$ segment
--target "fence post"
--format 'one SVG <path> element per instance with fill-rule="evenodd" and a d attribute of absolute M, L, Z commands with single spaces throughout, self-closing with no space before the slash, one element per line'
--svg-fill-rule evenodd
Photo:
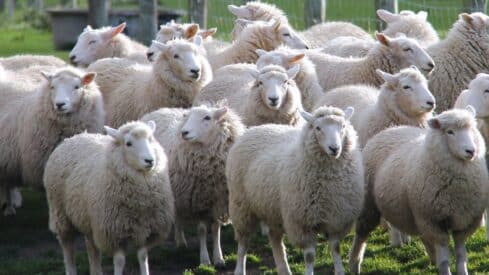
<path fill-rule="evenodd" d="M 207 0 L 189 0 L 189 10 L 190 22 L 194 22 L 199 24 L 201 28 L 207 28 Z"/>
<path fill-rule="evenodd" d="M 106 0 L 89 0 L 88 3 L 88 24 L 92 26 L 94 28 L 99 28 L 107 25 L 108 23 L 108 15 L 107 4 Z"/>
<path fill-rule="evenodd" d="M 487 10 L 487 0 L 464 0 L 464 11 L 469 13 L 476 12 L 484 12 L 484 14 Z"/>
<path fill-rule="evenodd" d="M 394 13 L 398 13 L 398 5 L 397 0 L 375 0 L 375 6 L 376 10 L 381 9 L 387 10 Z M 385 27 L 385 22 L 384 22 L 377 17 L 377 29 L 378 31 L 382 31 Z"/>
<path fill-rule="evenodd" d="M 0 13 L 4 11 L 5 9 L 5 0 L 0 0 Z"/>
<path fill-rule="evenodd" d="M 149 45 L 154 38 L 157 30 L 157 0 L 139 0 L 140 12 L 140 30 L 139 39 L 143 44 Z"/>
<path fill-rule="evenodd" d="M 7 5 L 8 3 L 8 17 L 9 19 L 13 19 L 15 11 L 15 9 L 16 1 L 14 0 L 8 0 Z"/>
<path fill-rule="evenodd" d="M 326 17 L 326 0 L 306 0 L 304 4 L 304 12 L 306 28 L 311 26 L 325 21 Z"/>

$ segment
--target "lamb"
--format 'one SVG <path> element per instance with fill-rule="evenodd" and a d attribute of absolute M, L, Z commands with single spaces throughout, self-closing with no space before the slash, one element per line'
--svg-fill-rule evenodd
<path fill-rule="evenodd" d="M 380 91 L 373 87 L 362 85 L 356 85 L 342 86 L 334 89 L 324 94 L 322 98 L 318 100 L 315 109 L 321 106 L 329 105 L 344 108 L 348 106 L 353 106 L 356 111 L 356 117 L 352 118 L 351 123 L 358 133 L 359 147 L 363 148 L 369 139 L 377 133 L 389 127 L 401 125 L 407 125 L 420 127 L 424 128 L 428 126 L 427 122 L 432 116 L 432 112 L 435 107 L 435 99 L 428 89 L 428 84 L 426 79 L 423 75 L 416 67 L 413 66 L 402 70 L 398 73 L 394 75 L 377 70 L 377 73 L 382 77 L 385 82 L 381 87 Z"/>
<path fill-rule="evenodd" d="M 230 147 L 244 131 L 244 126 L 237 115 L 226 107 L 201 105 L 188 110 L 164 108 L 146 115 L 142 119 L 143 121 L 154 120 L 159 128 L 163 129 L 160 136 L 158 132 L 154 137 L 162 144 L 172 143 L 169 155 L 170 178 L 176 202 L 176 212 L 175 233 L 177 244 L 186 244 L 182 229 L 184 224 L 197 225 L 200 242 L 200 264 L 211 264 L 207 248 L 206 239 L 208 228 L 211 227 L 213 242 L 213 265 L 224 265 L 220 242 L 220 229 L 221 225 L 229 222 L 228 205 L 228 193 L 224 174 L 225 168 L 225 163 Z"/>
<path fill-rule="evenodd" d="M 466 88 L 471 80 L 480 72 L 485 72 L 489 70 L 489 57 L 487 53 L 489 49 L 489 37 L 487 33 L 487 28 L 489 25 L 489 17 L 482 13 L 477 12 L 470 14 L 463 13 L 459 15 L 459 19 L 454 25 L 447 35 L 445 39 L 427 49 L 437 65 L 429 77 L 429 88 L 438 100 L 438 110 L 443 111 L 453 106 L 459 93 Z"/>
<path fill-rule="evenodd" d="M 261 69 L 267 65 L 277 65 L 281 66 L 287 70 L 296 64 L 300 65 L 300 70 L 294 79 L 301 93 L 301 100 L 304 110 L 311 111 L 316 101 L 324 94 L 322 88 L 319 84 L 318 78 L 314 64 L 303 54 L 291 49 L 284 47 L 280 47 L 274 51 L 268 52 L 260 49 L 256 50 L 259 56 L 256 64 L 258 69 Z"/>
<path fill-rule="evenodd" d="M 2 106 L 0 114 L 0 149 L 2 157 L 0 161 L 0 187 L 2 196 L 7 196 L 7 205 L 3 214 L 15 214 L 14 204 L 7 194 L 9 190 L 21 184 L 34 187 L 40 187 L 45 164 L 48 157 L 54 149 L 63 139 L 84 131 L 94 133 L 103 131 L 104 113 L 102 97 L 94 81 L 95 73 L 86 73 L 73 68 L 63 68 L 52 74 L 44 73 L 45 81 L 41 83 L 35 91 L 27 92 L 22 96 L 10 101 L 8 105 Z M 8 98 L 9 90 L 0 90 L 0 96 Z"/>
<path fill-rule="evenodd" d="M 27 68 L 31 66 L 50 66 L 61 67 L 66 65 L 66 62 L 59 58 L 54 56 L 44 55 L 35 55 L 23 54 L 21 55 L 16 55 L 4 58 L 0 58 L 0 65 L 6 70 L 16 71 Z"/>
<path fill-rule="evenodd" d="M 414 65 L 421 69 L 423 72 L 428 73 L 435 67 L 434 63 L 430 56 L 420 47 L 416 40 L 406 37 L 402 37 L 391 38 L 381 33 L 376 33 L 376 37 L 379 42 L 369 52 L 364 58 L 343 58 L 319 53 L 313 50 L 308 51 L 307 55 L 316 66 L 317 74 L 321 76 L 320 80 L 320 84 L 325 92 L 331 89 L 342 85 L 353 84 L 363 84 L 372 85 L 378 87 L 382 83 L 382 79 L 374 70 L 379 69 L 385 72 L 394 73 L 403 68 Z"/>
<path fill-rule="evenodd" d="M 349 231 L 361 210 L 363 195 L 363 169 L 360 151 L 356 145 L 356 133 L 348 121 L 353 113 L 353 107 L 343 110 L 333 107 L 321 107 L 312 115 L 306 112 L 301 113 L 308 123 L 301 128 L 279 125 L 265 125 L 251 128 L 234 144 L 229 153 L 226 168 L 226 176 L 229 192 L 229 210 L 238 244 L 237 263 L 234 274 L 245 274 L 245 258 L 250 237 L 259 221 L 263 221 L 269 228 L 269 238 L 277 268 L 278 274 L 291 274 L 286 258 L 282 237 L 285 232 L 290 242 L 303 248 L 306 265 L 306 274 L 313 274 L 315 253 L 316 235 L 321 232 L 327 236 L 334 261 L 335 274 L 344 274 L 340 252 L 339 242 Z"/>
<path fill-rule="evenodd" d="M 327 45 L 328 41 L 338 37 L 345 36 L 350 36 L 358 38 L 367 41 L 373 41 L 371 35 L 360 27 L 348 22 L 335 21 L 337 22 L 329 22 L 317 24 L 312 26 L 306 30 L 300 33 L 313 48 L 321 47 Z"/>
<path fill-rule="evenodd" d="M 92 63 L 99 59 L 111 57 L 121 57 L 128 58 L 141 63 L 145 63 L 147 62 L 145 54 L 147 50 L 147 47 L 137 42 L 132 40 L 121 32 L 127 27 L 125 22 L 115 27 L 105 27 L 98 29 L 92 29 L 90 25 L 87 26 L 79 36 L 76 44 L 69 55 L 70 60 L 73 65 L 78 66 L 87 67 Z"/>
<path fill-rule="evenodd" d="M 299 112 L 302 109 L 300 92 L 293 80 L 300 70 L 298 64 L 287 71 L 281 67 L 276 65 L 270 65 L 265 67 L 258 71 L 251 65 L 245 66 L 248 70 L 242 73 L 238 78 L 231 78 L 232 73 L 230 71 L 237 67 L 242 70 L 243 64 L 237 64 L 224 67 L 216 72 L 217 78 L 204 88 L 194 101 L 194 107 L 206 102 L 218 102 L 224 99 L 227 101 L 229 107 L 241 116 L 245 125 L 250 126 L 254 126 L 269 123 L 273 123 L 294 125 L 298 125 L 302 123 Z"/>
<path fill-rule="evenodd" d="M 209 56 L 209 59 L 214 72 L 215 70 L 226 65 L 240 63 L 255 63 L 258 58 L 258 54 L 256 53 L 256 49 L 262 49 L 266 51 L 270 51 L 281 45 L 282 43 L 290 47 L 300 49 L 306 49 L 308 47 L 304 41 L 297 36 L 294 36 L 293 31 L 289 25 L 279 20 L 273 20 L 269 22 L 257 21 L 247 26 L 236 41 L 230 46 L 225 49 L 215 56 Z"/>
<path fill-rule="evenodd" d="M 170 184 L 167 158 L 161 146 L 154 140 L 153 133 L 155 126 L 154 122 L 145 123 L 139 122 L 130 122 L 117 129 L 106 127 L 107 135 L 83 133 L 63 141 L 53 152 L 46 165 L 44 179 L 49 209 L 49 228 L 57 237 L 63 252 L 66 274 L 76 274 L 74 241 L 78 232 L 84 235 L 89 260 L 90 274 L 102 274 L 101 251 L 112 254 L 114 258 L 114 274 L 122 275 L 125 262 L 125 255 L 131 246 L 136 247 L 141 274 L 149 275 L 148 252 L 151 248 L 163 242 L 169 233 L 174 220 L 174 200 Z"/>
<path fill-rule="evenodd" d="M 485 158 L 486 150 L 483 138 L 477 129 L 474 109 L 469 105 L 465 111 L 457 109 L 446 111 L 428 120 L 429 129 L 412 128 L 407 126 L 388 129 L 373 137 L 367 144 L 363 151 L 367 190 L 362 213 L 356 223 L 356 232 L 350 257 L 350 268 L 352 273 L 358 274 L 366 241 L 369 234 L 378 224 L 381 215 L 397 228 L 406 233 L 420 236 L 432 262 L 436 263 L 440 274 L 450 274 L 449 265 L 449 239 L 451 234 L 454 240 L 457 274 L 468 274 L 465 241 L 478 227 L 489 198 L 489 180 Z"/>
<path fill-rule="evenodd" d="M 88 68 L 101 75 L 102 92 L 106 101 L 107 124 L 116 127 L 121 125 L 128 121 L 137 120 L 145 114 L 163 107 L 190 107 L 195 97 L 199 92 L 212 78 L 212 71 L 201 46 L 202 40 L 199 36 L 194 42 L 180 39 L 170 41 L 165 44 L 157 43 L 160 48 L 161 52 L 151 67 L 137 64 L 125 67 L 111 66 L 92 66 Z M 119 61 L 114 61 L 115 65 Z M 112 89 L 104 89 L 112 87 Z"/>

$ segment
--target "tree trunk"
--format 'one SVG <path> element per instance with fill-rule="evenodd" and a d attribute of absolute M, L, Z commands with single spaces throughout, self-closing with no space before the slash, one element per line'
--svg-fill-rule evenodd
<path fill-rule="evenodd" d="M 311 26 L 325 21 L 326 17 L 326 0 L 306 0 L 304 4 L 304 12 L 306 28 Z"/>
<path fill-rule="evenodd" d="M 107 1 L 105 0 L 89 0 L 88 3 L 88 24 L 92 26 L 94 28 L 99 28 L 107 25 L 108 23 L 108 16 Z"/>
<path fill-rule="evenodd" d="M 481 12 L 486 13 L 487 9 L 487 0 L 464 0 L 464 11 L 469 13 L 476 12 Z"/>
<path fill-rule="evenodd" d="M 189 0 L 189 9 L 190 21 L 196 23 L 200 24 L 200 28 L 206 28 L 207 26 L 207 0 Z"/>
<path fill-rule="evenodd" d="M 154 38 L 157 30 L 157 0 L 139 0 L 140 12 L 140 29 L 139 40 L 147 45 L 149 45 Z"/>
<path fill-rule="evenodd" d="M 398 13 L 398 5 L 397 0 L 375 0 L 375 6 L 376 10 L 381 9 L 387 10 L 394 13 Z M 382 31 L 385 27 L 385 22 L 384 22 L 377 17 L 377 29 L 378 31 Z"/>

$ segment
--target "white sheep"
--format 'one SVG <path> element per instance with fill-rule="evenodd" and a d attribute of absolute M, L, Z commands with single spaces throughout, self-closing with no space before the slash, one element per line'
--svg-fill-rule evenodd
<path fill-rule="evenodd" d="M 104 114 L 102 97 L 94 81 L 95 73 L 86 73 L 73 68 L 63 68 L 52 74 L 44 73 L 46 80 L 40 84 L 36 90 L 24 93 L 22 96 L 10 101 L 8 105 L 2 106 L 0 114 L 0 149 L 2 157 L 0 161 L 0 187 L 4 197 L 8 190 L 20 184 L 36 187 L 42 186 L 41 181 L 45 164 L 48 157 L 54 149 L 63 139 L 84 131 L 93 132 L 103 132 Z M 9 198 L 4 214 L 12 214 L 16 211 Z M 12 91 L 0 90 L 0 97 L 7 98 Z"/>
<path fill-rule="evenodd" d="M 471 14 L 463 13 L 459 15 L 459 19 L 448 33 L 446 38 L 438 43 L 430 46 L 427 50 L 437 65 L 430 75 L 429 80 L 429 87 L 431 91 L 437 99 L 437 110 L 442 111 L 446 110 L 454 104 L 459 93 L 466 88 L 471 80 L 480 72 L 485 72 L 489 70 L 489 55 L 487 54 L 489 41 L 489 36 L 487 30 L 489 26 L 489 17 L 485 14 L 476 12 Z"/>
<path fill-rule="evenodd" d="M 299 71 L 299 66 L 297 65 L 288 70 L 276 65 L 269 65 L 257 71 L 254 65 L 249 64 L 238 64 L 226 66 L 216 72 L 216 78 L 205 87 L 201 91 L 194 101 L 194 107 L 207 102 L 218 102 L 222 100 L 226 100 L 229 107 L 241 116 L 245 125 L 252 126 L 270 123 L 297 125 L 302 122 L 299 112 L 302 109 L 300 92 L 293 80 Z M 238 73 L 232 73 L 235 68 Z M 233 77 L 233 75 L 238 75 L 239 72 L 239 77 Z"/>
<path fill-rule="evenodd" d="M 98 29 L 92 29 L 90 25 L 85 28 L 78 38 L 77 42 L 69 55 L 71 63 L 77 66 L 87 67 L 92 63 L 99 59 L 111 57 L 122 57 L 131 59 L 143 63 L 147 62 L 146 55 L 147 47 L 137 42 L 132 40 L 121 32 L 127 27 L 125 22 L 115 27 L 105 27 Z"/>
<path fill-rule="evenodd" d="M 6 70 L 10 70 L 14 71 L 23 69 L 27 68 L 31 66 L 53 66 L 58 67 L 65 66 L 66 62 L 59 58 L 54 56 L 44 55 L 38 55 L 22 54 L 3 58 L 0 58 L 0 65 Z"/>
<path fill-rule="evenodd" d="M 421 69 L 423 72 L 428 73 L 434 68 L 434 63 L 430 56 L 420 47 L 416 40 L 402 36 L 401 37 L 391 38 L 381 33 L 376 33 L 377 43 L 368 53 L 364 58 L 344 58 L 325 54 L 312 50 L 307 51 L 307 55 L 316 66 L 317 73 L 320 77 L 320 83 L 324 90 L 326 92 L 333 88 L 343 85 L 350 84 L 366 84 L 378 87 L 382 83 L 382 79 L 376 72 L 376 68 L 385 72 L 394 73 L 403 68 L 414 65 Z"/>
<path fill-rule="evenodd" d="M 113 63 L 110 67 L 105 64 L 91 66 L 88 68 L 100 74 L 102 91 L 106 100 L 107 124 L 116 127 L 121 125 L 128 121 L 137 120 L 145 114 L 163 107 L 191 107 L 194 98 L 199 92 L 212 78 L 212 72 L 209 64 L 205 56 L 204 50 L 201 46 L 202 40 L 200 36 L 195 42 L 179 39 L 170 41 L 165 44 L 157 43 L 161 51 L 154 63 L 150 66 L 136 64 L 129 66 L 117 66 L 121 61 L 114 61 L 108 60 L 107 63 Z"/>
<path fill-rule="evenodd" d="M 305 110 L 310 112 L 318 99 L 324 94 L 322 88 L 319 84 L 318 78 L 314 64 L 304 54 L 286 47 L 279 47 L 278 49 L 268 52 L 260 49 L 256 50 L 259 56 L 256 65 L 259 70 L 267 65 L 278 65 L 283 67 L 287 70 L 298 64 L 300 68 L 299 72 L 294 79 L 301 93 L 301 98 L 302 104 Z"/>
<path fill-rule="evenodd" d="M 49 228 L 57 237 L 63 251 L 66 273 L 72 275 L 76 274 L 75 255 L 75 237 L 77 233 L 84 234 L 91 274 L 102 274 L 101 252 L 110 253 L 114 258 L 114 274 L 122 275 L 125 262 L 125 256 L 130 247 L 136 247 L 140 270 L 140 274 L 149 275 L 148 250 L 164 241 L 171 229 L 174 219 L 174 200 L 170 184 L 167 158 L 162 148 L 153 136 L 155 123 L 130 122 L 117 129 L 106 127 L 107 135 L 82 133 L 64 141 L 54 150 L 47 163 L 43 180 L 46 191 L 49 209 Z"/>
<path fill-rule="evenodd" d="M 324 44 L 321 48 L 321 52 L 327 54 L 333 55 L 341 57 L 362 57 L 366 56 L 370 49 L 375 46 L 375 41 L 366 40 L 359 38 L 351 36 L 341 36 L 330 40 Z"/>
<path fill-rule="evenodd" d="M 349 22 L 333 21 L 335 22 L 329 22 L 317 24 L 312 26 L 306 30 L 300 33 L 313 48 L 321 47 L 326 45 L 329 41 L 338 37 L 345 36 L 350 36 L 358 38 L 367 41 L 373 41 L 371 35 L 360 27 Z"/>
<path fill-rule="evenodd" d="M 291 274 L 286 258 L 282 237 L 285 232 L 290 242 L 303 248 L 306 265 L 306 274 L 313 274 L 315 255 L 316 238 L 318 233 L 323 233 L 328 239 L 334 262 L 335 274 L 344 274 L 340 251 L 339 242 L 350 230 L 361 209 L 363 196 L 363 171 L 360 151 L 356 145 L 356 133 L 348 121 L 353 113 L 353 108 L 348 108 L 344 111 L 331 107 L 324 107 L 315 111 L 313 115 L 303 112 L 303 116 L 307 123 L 301 128 L 279 125 L 265 125 L 251 128 L 231 147 L 226 166 L 226 176 L 229 192 L 229 210 L 238 244 L 236 274 L 246 274 L 245 258 L 250 238 L 259 221 L 263 221 L 269 228 L 269 238 L 278 274 Z"/>
<path fill-rule="evenodd" d="M 352 118 L 351 123 L 358 133 L 359 147 L 363 148 L 369 139 L 377 133 L 392 126 L 407 125 L 421 127 L 427 127 L 427 120 L 432 117 L 432 112 L 435 107 L 435 99 L 428 89 L 428 84 L 426 79 L 423 75 L 415 66 L 401 70 L 399 73 L 393 75 L 379 70 L 377 72 L 385 82 L 381 87 L 380 91 L 373 87 L 362 85 L 356 85 L 342 86 L 334 89 L 323 95 L 316 103 L 315 109 L 321 106 L 333 106 L 341 108 L 345 108 L 351 106 L 355 108 L 356 115 Z"/>
<path fill-rule="evenodd" d="M 379 133 L 368 142 L 363 151 L 367 187 L 364 207 L 356 225 L 356 232 L 350 256 L 350 271 L 355 274 L 359 273 L 366 241 L 370 232 L 379 224 L 380 216 L 384 217 L 387 221 L 406 233 L 420 236 L 433 264 L 437 266 L 440 274 L 450 274 L 449 265 L 449 240 L 451 234 L 455 243 L 456 269 L 458 274 L 467 274 L 467 256 L 464 241 L 478 228 L 489 197 L 489 180 L 485 158 L 486 150 L 483 138 L 477 129 L 474 109 L 469 105 L 466 110 L 451 110 L 443 112 L 428 121 L 430 129 L 422 129 L 406 126 L 388 129 Z"/>
<path fill-rule="evenodd" d="M 172 144 L 169 155 L 170 178 L 176 202 L 176 214 L 175 231 L 177 244 L 186 244 L 181 226 L 188 224 L 197 225 L 200 242 L 200 264 L 211 264 L 207 248 L 206 239 L 208 228 L 211 228 L 213 240 L 213 265 L 224 265 L 224 260 L 222 254 L 220 242 L 220 230 L 221 224 L 229 223 L 228 204 L 228 192 L 224 175 L 226 159 L 231 146 L 244 131 L 244 127 L 239 117 L 226 107 L 210 106 L 203 105 L 184 111 L 180 109 L 161 109 L 146 115 L 141 119 L 145 121 L 154 120 L 158 128 L 163 128 L 162 135 L 155 134 L 156 139 L 162 144 Z"/>

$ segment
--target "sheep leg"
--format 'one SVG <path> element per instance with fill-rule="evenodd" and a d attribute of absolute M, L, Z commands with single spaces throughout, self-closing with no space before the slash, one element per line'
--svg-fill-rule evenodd
<path fill-rule="evenodd" d="M 409 237 L 408 235 L 403 233 L 399 230 L 390 224 L 388 224 L 390 238 L 390 242 L 392 247 L 400 247 L 403 245 L 408 243 L 409 241 Z"/>
<path fill-rule="evenodd" d="M 10 192 L 10 194 L 11 202 L 13 207 L 18 208 L 22 206 L 22 196 L 20 191 L 18 187 L 13 187 L 15 188 L 11 188 L 9 192 Z"/>
<path fill-rule="evenodd" d="M 436 256 L 437 266 L 439 270 L 439 274 L 442 275 L 451 275 L 449 264 L 449 249 L 447 244 L 436 244 L 435 246 L 436 252 Z"/>
<path fill-rule="evenodd" d="M 437 264 L 435 247 L 431 241 L 427 238 L 423 236 L 421 236 L 421 240 L 426 250 L 432 264 L 435 265 Z"/>
<path fill-rule="evenodd" d="M 467 264 L 467 252 L 466 250 L 464 236 L 456 234 L 454 234 L 455 251 L 456 261 L 456 265 L 457 275 L 468 275 Z"/>
<path fill-rule="evenodd" d="M 207 238 L 207 228 L 205 223 L 201 222 L 199 222 L 198 227 L 198 232 L 200 243 L 200 264 L 203 265 L 209 265 L 211 264 L 209 255 L 208 253 L 206 236 Z"/>
<path fill-rule="evenodd" d="M 123 271 L 125 263 L 125 256 L 123 251 L 121 250 L 120 250 L 116 252 L 113 257 L 114 271 L 114 275 L 123 275 Z"/>
<path fill-rule="evenodd" d="M 237 259 L 236 266 L 234 273 L 236 275 L 242 275 L 246 274 L 246 257 L 248 242 L 245 238 L 239 238 L 238 241 Z"/>
<path fill-rule="evenodd" d="M 140 274 L 143 275 L 149 275 L 148 253 L 148 251 L 146 247 L 143 247 L 138 250 L 137 255 L 140 268 Z"/>
<path fill-rule="evenodd" d="M 484 213 L 484 217 L 486 229 L 486 238 L 489 242 L 489 209 L 488 207 Z"/>
<path fill-rule="evenodd" d="M 6 216 L 14 215 L 16 214 L 15 205 L 13 201 L 13 197 L 12 196 L 14 192 L 12 192 L 12 187 L 11 189 L 8 185 L 4 185 L 1 191 L 3 198 L 2 200 L 5 205 L 4 204 L 4 208 L 3 215 Z"/>
<path fill-rule="evenodd" d="M 270 229 L 269 235 L 269 239 L 272 249 L 274 260 L 276 264 L 278 274 L 283 275 L 287 275 L 292 274 L 291 272 L 286 258 L 285 247 L 283 243 L 283 233 Z"/>
<path fill-rule="evenodd" d="M 316 252 L 315 249 L 315 244 L 311 244 L 313 245 L 307 246 L 304 250 L 304 257 L 306 269 L 305 274 L 308 275 L 313 275 L 314 273 L 314 264 Z"/>
<path fill-rule="evenodd" d="M 89 263 L 90 270 L 90 274 L 92 275 L 97 274 L 102 275 L 103 273 L 101 262 L 101 256 L 100 252 L 96 247 L 93 241 L 90 237 L 85 237 L 85 244 L 87 251 Z"/>
<path fill-rule="evenodd" d="M 174 225 L 174 235 L 177 248 L 178 247 L 187 247 L 187 242 L 185 238 L 184 232 L 181 224 L 178 220 L 178 218 L 177 218 Z"/>
<path fill-rule="evenodd" d="M 75 275 L 77 274 L 75 261 L 75 259 L 74 236 L 65 236 L 67 237 L 58 236 L 58 239 L 61 245 L 63 253 L 64 262 L 66 270 L 66 275 Z"/>
<path fill-rule="evenodd" d="M 225 264 L 221 249 L 220 234 L 221 224 L 217 221 L 215 221 L 212 225 L 213 246 L 213 262 L 215 266 L 218 266 L 223 267 Z"/>
<path fill-rule="evenodd" d="M 329 244 L 334 264 L 335 275 L 343 275 L 345 274 L 343 265 L 340 252 L 340 243 L 338 239 L 331 239 L 330 241 L 329 239 Z"/>

